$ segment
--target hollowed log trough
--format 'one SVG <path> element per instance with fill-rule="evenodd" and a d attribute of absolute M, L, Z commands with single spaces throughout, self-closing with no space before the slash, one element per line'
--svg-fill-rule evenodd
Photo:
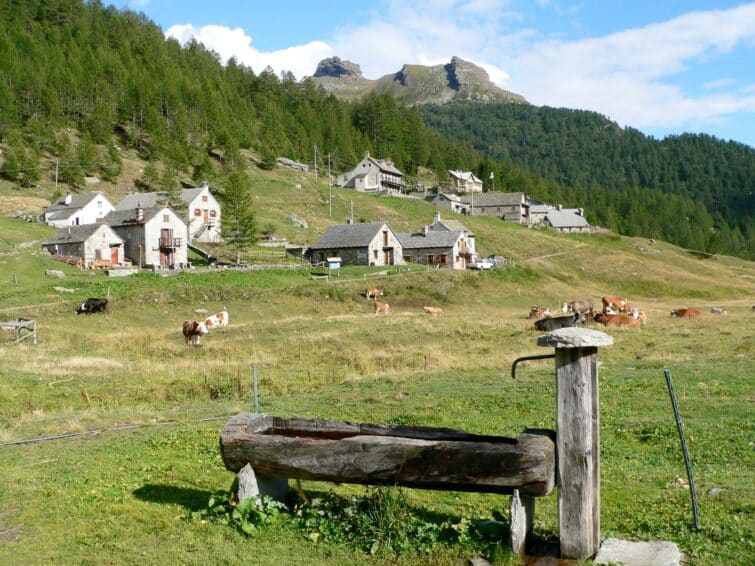
<path fill-rule="evenodd" d="M 221 434 L 220 449 L 226 469 L 237 473 L 247 464 L 261 474 L 275 477 L 362 484 L 400 486 L 425 489 L 512 494 L 517 489 L 521 495 L 544 496 L 551 492 L 555 484 L 556 466 L 555 433 L 550 431 L 527 429 L 515 439 L 503 437 L 472 434 L 452 429 L 408 426 L 385 426 L 324 420 L 289 419 L 254 413 L 242 413 L 229 419 Z"/>

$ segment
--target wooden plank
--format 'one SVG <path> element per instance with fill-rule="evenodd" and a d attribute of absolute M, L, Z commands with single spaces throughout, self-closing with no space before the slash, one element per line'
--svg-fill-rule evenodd
<path fill-rule="evenodd" d="M 518 488 L 522 494 L 541 496 L 551 492 L 555 483 L 555 442 L 551 431 L 525 431 L 516 439 L 471 434 L 450 429 L 434 429 L 426 427 L 388 427 L 320 420 L 280 419 L 265 415 L 243 413 L 230 418 L 221 435 L 221 452 L 226 468 L 236 473 L 249 462 L 256 472 L 290 478 L 376 485 L 398 485 L 415 488 L 498 493 L 511 493 Z"/>
<path fill-rule="evenodd" d="M 597 552 L 600 541 L 600 530 L 599 423 L 597 367 L 597 347 L 580 348 L 556 348 L 557 397 L 557 427 L 559 500 L 558 505 L 561 558 L 587 559 Z"/>

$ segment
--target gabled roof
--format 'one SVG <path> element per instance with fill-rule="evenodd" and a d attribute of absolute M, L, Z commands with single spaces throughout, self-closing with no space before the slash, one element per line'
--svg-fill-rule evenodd
<path fill-rule="evenodd" d="M 384 227 L 390 230 L 385 222 L 367 223 L 347 224 L 331 226 L 322 234 L 318 242 L 312 246 L 312 249 L 330 249 L 354 247 L 365 247 L 369 245 L 375 237 Z"/>
<path fill-rule="evenodd" d="M 404 248 L 407 249 L 453 247 L 462 235 L 461 231 L 428 230 L 426 234 L 422 232 L 414 233 L 400 233 L 396 235 Z"/>
<path fill-rule="evenodd" d="M 136 219 L 136 208 L 124 210 L 116 210 L 111 212 L 104 218 L 104 222 L 110 226 L 118 226 L 143 224 L 149 221 L 165 209 L 172 210 L 167 205 L 158 205 L 149 208 L 145 207 L 143 209 L 143 221 L 139 222 Z"/>
<path fill-rule="evenodd" d="M 546 219 L 551 226 L 555 228 L 565 228 L 586 227 L 590 226 L 585 217 L 579 214 L 577 209 L 563 209 L 559 210 L 551 210 L 546 215 Z"/>
<path fill-rule="evenodd" d="M 557 209 L 553 205 L 543 204 L 529 204 L 529 210 L 531 214 L 544 214 L 548 212 Z"/>
<path fill-rule="evenodd" d="M 47 245 L 65 243 L 77 243 L 84 242 L 96 232 L 103 227 L 108 231 L 115 235 L 117 239 L 123 242 L 122 238 L 113 232 L 109 226 L 101 223 L 89 224 L 70 226 L 59 229 L 53 236 L 43 242 L 43 245 Z"/>
<path fill-rule="evenodd" d="M 467 232 L 468 234 L 472 234 L 467 227 L 461 222 L 457 220 L 449 219 L 443 219 L 434 222 L 429 226 L 430 230 L 447 231 Z"/>
<path fill-rule="evenodd" d="M 515 206 L 525 203 L 524 192 L 503 193 L 499 192 L 489 192 L 480 194 L 473 196 L 462 196 L 461 201 L 466 204 L 474 204 L 475 207 L 492 206 Z"/>
<path fill-rule="evenodd" d="M 460 203 L 462 203 L 461 199 L 459 196 L 452 194 L 442 193 L 444 192 L 439 191 L 437 195 L 433 198 L 441 200 L 444 199 L 455 202 Z"/>
<path fill-rule="evenodd" d="M 101 196 L 107 200 L 103 193 L 99 192 L 93 192 L 89 193 L 75 194 L 67 195 L 62 197 L 45 209 L 46 212 L 67 211 L 71 211 L 81 209 L 98 196 Z M 65 199 L 70 195 L 71 201 L 69 204 L 65 204 Z M 64 215 L 59 215 L 62 218 L 67 217 Z"/>
<path fill-rule="evenodd" d="M 465 182 L 470 180 L 476 183 L 482 183 L 482 180 L 476 177 L 471 171 L 449 170 L 449 174 Z"/>
<path fill-rule="evenodd" d="M 381 171 L 395 175 L 404 177 L 404 174 L 396 168 L 392 161 L 387 159 L 378 159 L 374 158 L 367 153 L 366 156 L 367 160 L 371 162 Z"/>
<path fill-rule="evenodd" d="M 116 210 L 123 210 L 134 209 L 139 205 L 143 208 L 150 208 L 156 206 L 162 202 L 167 202 L 168 197 L 166 192 L 146 192 L 144 193 L 131 193 L 125 196 L 116 206 Z M 191 188 L 181 189 L 180 194 L 182 200 L 188 204 L 192 202 L 206 187 L 200 187 L 196 188 Z"/>

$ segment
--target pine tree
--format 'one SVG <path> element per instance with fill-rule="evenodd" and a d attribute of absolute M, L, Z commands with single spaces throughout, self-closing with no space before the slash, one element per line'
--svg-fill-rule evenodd
<path fill-rule="evenodd" d="M 223 213 L 222 234 L 227 243 L 236 250 L 236 263 L 240 263 L 242 251 L 252 245 L 258 238 L 256 223 L 252 206 L 253 202 L 250 190 L 250 181 L 247 175 L 241 169 L 236 169 L 230 175 L 227 180 L 223 197 Z"/>

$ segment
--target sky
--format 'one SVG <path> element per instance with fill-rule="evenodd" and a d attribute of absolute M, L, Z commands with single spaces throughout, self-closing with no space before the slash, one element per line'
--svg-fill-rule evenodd
<path fill-rule="evenodd" d="M 454 55 L 483 67 L 496 85 L 524 96 L 533 105 L 593 110 L 624 126 L 630 126 L 656 138 L 688 132 L 706 134 L 755 146 L 755 2 L 686 0 L 213 0 L 110 0 L 107 4 L 143 13 L 161 27 L 166 36 L 184 43 L 193 37 L 217 53 L 224 64 L 232 56 L 258 73 L 270 65 L 276 72 L 291 71 L 298 79 L 313 74 L 320 59 L 335 56 L 359 64 L 365 77 L 372 79 L 399 71 L 404 64 L 434 65 L 448 62 Z"/>

